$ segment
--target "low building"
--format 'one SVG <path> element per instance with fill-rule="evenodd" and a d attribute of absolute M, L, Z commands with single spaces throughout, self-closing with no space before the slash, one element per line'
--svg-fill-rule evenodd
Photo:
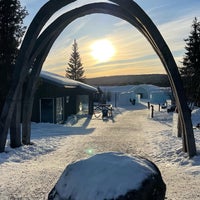
<path fill-rule="evenodd" d="M 152 85 L 143 84 L 135 86 L 130 90 L 133 92 L 134 92 L 136 100 L 138 95 L 139 99 L 147 99 L 151 102 L 149 103 L 156 104 L 162 104 L 166 103 L 166 101 L 172 98 L 172 95 L 171 88 L 167 87 L 160 87 Z"/>
<path fill-rule="evenodd" d="M 148 101 L 153 104 L 163 104 L 167 101 L 173 99 L 171 88 L 165 87 L 160 87 L 152 85 L 144 84 L 139 84 L 141 85 L 137 85 L 117 86 L 107 86 L 101 87 L 102 91 L 105 93 L 109 93 L 111 98 L 111 100 L 110 100 L 114 105 L 121 106 L 131 105 L 134 99 L 135 104 L 136 103 L 140 103 L 140 101 Z"/>
<path fill-rule="evenodd" d="M 32 122 L 37 122 L 62 123 L 66 121 L 68 116 L 81 112 L 89 114 L 93 114 L 93 97 L 97 90 L 96 88 L 86 84 L 76 81 L 67 78 L 59 75 L 48 72 L 42 71 L 40 75 L 40 80 L 38 88 L 35 95 L 33 108 L 32 115 Z"/>

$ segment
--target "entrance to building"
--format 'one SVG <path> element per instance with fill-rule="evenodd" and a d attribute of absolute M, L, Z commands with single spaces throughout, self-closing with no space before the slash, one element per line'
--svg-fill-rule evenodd
<path fill-rule="evenodd" d="M 46 122 L 53 123 L 54 121 L 54 99 L 52 98 L 49 98 L 45 99 L 40 99 L 40 122 Z"/>

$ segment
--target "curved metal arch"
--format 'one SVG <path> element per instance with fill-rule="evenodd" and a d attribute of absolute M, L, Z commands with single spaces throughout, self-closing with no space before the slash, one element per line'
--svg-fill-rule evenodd
<path fill-rule="evenodd" d="M 185 116 L 184 115 L 187 111 L 187 104 L 185 104 L 185 112 L 182 111 L 184 107 L 184 102 L 180 102 L 180 98 L 183 100 L 183 93 L 179 94 L 177 92 L 181 91 L 181 80 L 174 81 L 174 73 L 177 80 L 179 75 L 175 62 L 171 53 L 168 49 L 167 45 L 162 37 L 158 37 L 160 33 L 150 19 L 151 18 L 143 17 L 144 19 L 139 18 L 140 22 L 138 22 L 136 16 L 130 14 L 137 12 L 139 16 L 145 16 L 141 14 L 142 10 L 134 5 L 135 3 L 131 1 L 131 5 L 123 4 L 122 7 L 124 7 L 126 12 L 124 13 L 120 7 L 114 5 L 102 4 L 96 4 L 94 8 L 92 8 L 93 5 L 84 6 L 78 9 L 72 11 L 78 13 L 75 18 L 77 18 L 87 14 L 96 13 L 98 12 L 110 14 L 123 19 L 127 21 L 136 27 L 147 39 L 151 44 L 154 49 L 161 60 L 168 74 L 176 98 L 176 102 L 178 103 L 179 108 L 182 112 L 182 119 L 184 123 Z M 49 38 L 54 37 L 54 41 L 59 33 L 73 20 L 73 13 L 68 12 L 60 17 L 51 24 L 38 39 L 38 44 L 43 44 L 43 42 Z M 186 128 L 191 124 L 185 126 L 185 132 L 187 132 L 191 129 Z M 55 30 L 56 28 L 56 33 L 51 34 L 51 30 Z M 130 5 L 135 12 L 130 12 Z M 171 57 L 171 64 L 167 63 L 166 61 L 170 60 Z M 186 122 L 189 122 L 189 119 L 187 117 Z M 187 147 L 190 148 L 190 146 L 188 143 Z M 147 31 L 153 29 L 151 32 Z M 161 44 L 162 48 L 158 46 Z M 35 52 L 39 51 L 37 49 Z M 163 56 L 163 51 L 165 53 Z M 165 48 L 165 51 L 162 49 Z M 181 97 L 178 96 L 182 95 Z M 71 14 L 71 19 L 70 17 Z"/>
<path fill-rule="evenodd" d="M 190 138 L 187 138 L 191 143 L 187 144 L 187 146 L 190 156 L 193 156 L 196 152 L 196 148 L 190 149 L 191 146 L 196 147 L 192 144 L 194 142 L 193 137 L 193 132 L 191 124 L 191 120 L 189 116 L 189 112 L 183 92 L 181 90 L 183 89 L 181 84 L 180 77 L 176 64 L 170 51 L 164 40 L 154 24 L 146 14 L 135 2 L 128 0 L 126 2 L 119 0 L 110 0 L 119 5 L 116 9 L 114 13 L 112 9 L 108 9 L 109 6 L 113 7 L 106 2 L 106 7 L 102 10 L 93 8 L 88 14 L 100 12 L 103 13 L 107 13 L 121 18 L 132 24 L 145 36 L 152 46 L 161 60 L 168 74 L 169 78 L 172 88 L 175 93 L 176 99 L 181 115 L 182 120 L 185 126 L 184 128 L 186 135 Z M 58 35 L 62 28 L 56 29 L 57 33 L 53 36 L 49 36 L 46 42 L 54 41 L 57 37 L 54 36 Z M 80 16 L 71 16 L 72 21 L 85 13 L 86 7 L 82 7 L 78 8 L 83 10 L 79 10 Z M 33 46 L 31 45 L 31 50 L 28 52 L 32 51 L 32 57 L 27 60 L 31 61 L 36 56 L 37 52 L 32 48 Z M 45 41 L 46 40 L 41 38 L 44 36 L 40 35 L 42 36 L 37 39 L 37 42 L 35 46 L 38 51 L 38 45 L 37 43 L 41 40 L 44 44 L 40 48 L 45 45 Z M 35 41 L 36 43 L 36 35 L 38 34 L 34 34 L 35 36 L 32 38 L 31 43 Z M 51 28 L 55 28 L 55 25 L 51 26 Z M 45 8 L 43 12 L 47 12 Z M 44 31 L 48 32 L 48 28 Z M 58 23 L 63 26 L 63 23 Z M 39 25 L 40 29 L 43 26 Z M 49 2 L 53 3 L 53 0 Z M 23 69 L 24 68 L 22 64 Z M 86 13 L 87 15 L 87 10 Z M 38 28 L 37 31 L 38 33 Z M 43 55 L 41 58 L 42 59 Z"/>
<path fill-rule="evenodd" d="M 158 56 L 159 56 L 167 72 L 172 88 L 174 92 L 177 105 L 180 115 L 183 128 L 183 142 L 187 151 L 190 157 L 196 154 L 196 149 L 194 136 L 192 124 L 191 119 L 191 114 L 189 109 L 187 103 L 180 75 L 176 64 L 170 50 L 162 36 L 155 25 L 145 12 L 133 1 L 131 0 L 127 0 L 126 4 L 123 4 L 123 2 L 119 0 L 109 0 L 116 3 L 127 10 L 127 12 L 134 11 L 137 16 L 141 16 L 139 18 L 139 20 L 143 26 L 144 25 L 146 29 L 147 29 L 158 48 L 159 50 Z"/>

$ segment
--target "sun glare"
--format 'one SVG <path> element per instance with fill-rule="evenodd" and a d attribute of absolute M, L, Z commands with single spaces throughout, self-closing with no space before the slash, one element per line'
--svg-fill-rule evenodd
<path fill-rule="evenodd" d="M 94 42 L 91 46 L 91 54 L 95 60 L 97 60 L 99 62 L 105 62 L 109 60 L 115 53 L 115 50 L 112 44 L 109 40 L 105 39 L 101 39 L 103 40 L 98 40 Z"/>

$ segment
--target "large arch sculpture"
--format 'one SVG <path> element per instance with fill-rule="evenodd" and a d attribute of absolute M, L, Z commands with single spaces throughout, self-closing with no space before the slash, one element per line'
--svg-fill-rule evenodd
<path fill-rule="evenodd" d="M 79 7 L 66 13 L 59 17 L 40 34 L 41 30 L 52 15 L 61 8 L 77 0 L 50 0 L 42 7 L 33 20 L 26 34 L 20 50 L 15 69 L 15 78 L 11 87 L 0 118 L 0 152 L 4 151 L 3 147 L 6 141 L 8 128 L 9 128 L 13 112 L 17 102 L 22 100 L 18 99 L 20 90 L 27 76 L 29 75 L 28 89 L 25 91 L 30 93 L 30 96 L 34 94 L 35 80 L 37 80 L 43 63 L 54 42 L 65 27 L 74 20 L 85 15 L 96 13 L 101 13 L 113 15 L 127 21 L 138 29 L 147 39 L 159 57 L 165 68 L 168 75 L 171 86 L 175 96 L 183 127 L 183 141 L 186 145 L 186 150 L 190 157 L 196 155 L 196 149 L 190 114 L 187 105 L 186 99 L 184 94 L 180 76 L 174 59 L 166 43 L 157 28 L 152 21 L 142 9 L 132 0 L 110 0 L 111 3 L 93 3 Z M 27 109 L 30 104 L 30 99 L 25 100 L 27 107 Z"/>

